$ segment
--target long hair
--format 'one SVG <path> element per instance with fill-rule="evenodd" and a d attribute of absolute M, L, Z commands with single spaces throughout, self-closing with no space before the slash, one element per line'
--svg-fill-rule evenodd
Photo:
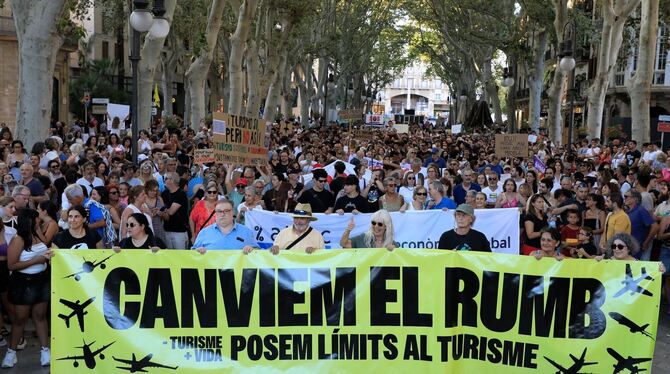
<path fill-rule="evenodd" d="M 613 235 L 607 242 L 605 251 L 605 256 L 609 259 L 613 257 L 613 251 L 611 247 L 615 240 L 619 240 L 623 242 L 627 247 L 631 256 L 636 254 L 639 250 L 639 244 L 637 240 L 631 235 L 626 233 L 621 232 Z"/>
<path fill-rule="evenodd" d="M 394 243 L 394 230 L 392 220 L 390 215 L 388 211 L 382 209 L 372 214 L 371 221 L 380 222 L 384 223 L 385 231 L 383 237 L 383 247 Z M 373 247 L 375 239 L 373 231 L 373 227 L 371 223 L 369 230 L 365 234 L 364 238 L 364 242 L 367 247 Z"/>
<path fill-rule="evenodd" d="M 24 250 L 30 251 L 33 244 L 33 237 L 37 237 L 38 235 L 36 230 L 37 226 L 36 220 L 39 215 L 37 211 L 29 208 L 22 208 L 18 210 L 17 219 L 17 224 L 16 226 L 17 234 L 24 242 Z"/>

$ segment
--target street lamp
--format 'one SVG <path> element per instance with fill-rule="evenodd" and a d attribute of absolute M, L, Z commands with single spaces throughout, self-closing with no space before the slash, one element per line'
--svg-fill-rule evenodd
<path fill-rule="evenodd" d="M 510 73 L 510 69 L 506 66 L 503 70 L 503 75 L 502 86 L 505 87 L 510 87 L 514 85 L 515 81 L 512 74 Z"/>
<path fill-rule="evenodd" d="M 574 120 L 574 101 L 577 91 L 575 88 L 575 70 L 576 62 L 573 56 L 573 47 L 575 43 L 576 37 L 575 23 L 573 19 L 569 19 L 563 27 L 563 41 L 560 45 L 561 52 L 560 56 L 559 69 L 565 73 L 569 73 L 569 89 L 568 93 L 570 101 L 569 107 L 570 114 L 568 136 L 568 152 L 572 152 L 572 143 Z M 569 31 L 570 38 L 567 38 L 567 34 L 566 31 Z"/>
<path fill-rule="evenodd" d="M 335 87 L 334 78 L 333 74 L 329 74 L 327 82 L 325 86 L 324 110 L 325 114 L 325 125 L 328 125 L 329 121 L 328 96 L 328 92 L 331 91 L 335 90 Z"/>
<path fill-rule="evenodd" d="M 138 157 L 138 148 L 137 144 L 138 134 L 138 124 L 139 120 L 138 111 L 139 102 L 138 81 L 138 67 L 140 59 L 140 34 L 148 31 L 153 37 L 160 38 L 165 38 L 169 32 L 170 26 L 166 19 L 163 17 L 165 13 L 164 0 L 155 0 L 153 11 L 148 10 L 149 0 L 133 0 L 134 9 L 130 16 L 129 20 L 132 30 L 132 35 L 131 52 L 129 58 L 131 62 L 132 74 L 131 124 L 131 146 L 132 150 L 131 154 L 133 163 L 137 165 Z"/>

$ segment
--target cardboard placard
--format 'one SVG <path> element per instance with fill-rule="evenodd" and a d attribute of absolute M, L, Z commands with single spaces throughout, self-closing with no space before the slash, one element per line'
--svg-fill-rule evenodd
<path fill-rule="evenodd" d="M 499 158 L 524 157 L 528 157 L 528 134 L 496 134 L 495 139 L 495 153 Z"/>
<path fill-rule="evenodd" d="M 338 116 L 340 120 L 347 120 L 357 121 L 362 120 L 363 116 L 363 111 L 359 109 L 344 109 L 339 111 Z"/>
<path fill-rule="evenodd" d="M 228 163 L 232 163 L 238 165 L 265 165 L 268 160 L 268 149 L 270 141 L 270 137 L 271 123 L 266 123 L 262 119 L 245 117 L 226 113 L 215 112 L 213 115 L 214 152 L 217 162 Z"/>
<path fill-rule="evenodd" d="M 368 125 L 383 125 L 384 121 L 382 115 L 374 114 L 366 114 L 365 119 L 366 117 L 365 123 Z"/>
<path fill-rule="evenodd" d="M 407 124 L 396 124 L 392 127 L 397 130 L 395 131 L 398 133 L 408 133 L 409 131 L 409 125 Z"/>
<path fill-rule="evenodd" d="M 195 148 L 193 157 L 195 165 L 196 164 L 204 164 L 214 162 L 216 162 L 216 158 L 214 153 L 214 149 L 209 148 L 211 149 L 196 149 Z"/>

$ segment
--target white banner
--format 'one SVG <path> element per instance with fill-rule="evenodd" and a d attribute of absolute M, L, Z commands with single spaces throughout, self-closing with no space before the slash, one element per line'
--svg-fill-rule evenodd
<path fill-rule="evenodd" d="M 403 213 L 395 212 L 391 214 L 393 222 L 396 241 L 404 248 L 437 248 L 440 236 L 444 232 L 454 228 L 454 221 L 453 210 L 446 212 L 439 210 L 409 211 Z M 490 242 L 493 251 L 499 253 L 518 254 L 520 246 L 519 210 L 515 208 L 506 209 L 481 209 L 475 211 L 476 220 L 473 228 L 484 233 Z M 269 248 L 279 231 L 292 224 L 291 214 L 285 213 L 275 213 L 267 211 L 255 210 L 246 213 L 245 224 L 252 230 L 261 248 Z M 311 226 L 323 234 L 327 249 L 341 248 L 339 242 L 352 214 L 314 214 L 319 219 L 312 222 Z M 353 214 L 357 226 L 350 235 L 352 237 L 365 232 L 370 226 L 370 218 L 372 214 Z"/>

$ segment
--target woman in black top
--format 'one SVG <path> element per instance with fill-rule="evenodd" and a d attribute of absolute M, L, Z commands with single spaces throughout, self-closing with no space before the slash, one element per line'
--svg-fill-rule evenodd
<path fill-rule="evenodd" d="M 524 243 L 522 247 L 522 254 L 529 255 L 540 249 L 540 244 L 541 230 L 548 226 L 547 216 L 544 212 L 544 200 L 541 194 L 536 194 L 531 196 L 529 204 L 526 208 L 526 212 L 524 220 Z"/>
<path fill-rule="evenodd" d="M 121 241 L 118 247 L 113 248 L 117 253 L 122 249 L 150 249 L 154 252 L 166 248 L 165 243 L 159 238 L 154 236 L 149 224 L 148 220 L 144 214 L 140 213 L 133 213 L 127 220 L 127 232 L 131 235 Z"/>
<path fill-rule="evenodd" d="M 52 248 L 77 249 L 104 249 L 101 238 L 95 230 L 89 230 L 86 224 L 87 218 L 87 210 L 83 207 L 78 205 L 70 207 L 67 214 L 69 229 L 61 232 L 56 235 L 52 242 Z"/>

